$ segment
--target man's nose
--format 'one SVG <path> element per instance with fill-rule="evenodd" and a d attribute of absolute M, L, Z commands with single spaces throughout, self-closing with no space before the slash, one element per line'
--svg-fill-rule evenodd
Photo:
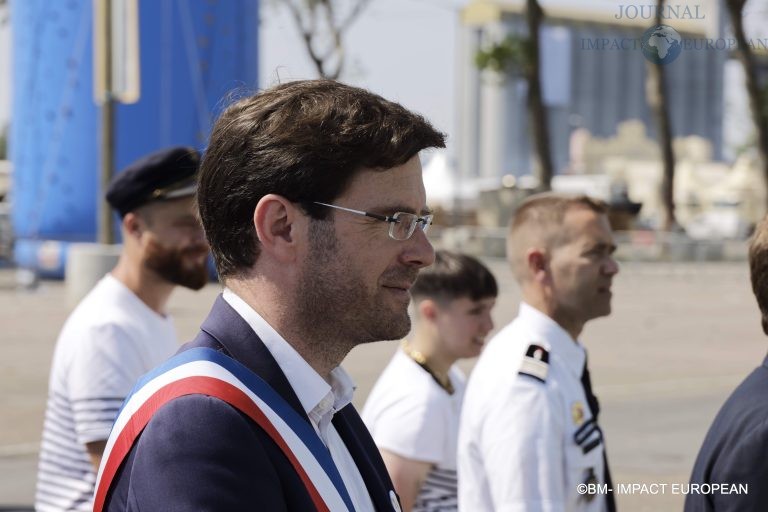
<path fill-rule="evenodd" d="M 483 326 L 482 326 L 484 334 L 488 334 L 489 332 L 493 330 L 494 325 L 490 311 L 483 315 Z"/>
<path fill-rule="evenodd" d="M 401 255 L 401 259 L 405 264 L 419 268 L 427 267 L 434 263 L 435 257 L 435 252 L 433 247 L 423 230 L 417 228 L 410 238 L 402 243 L 407 244 L 403 249 L 403 253 Z"/>
<path fill-rule="evenodd" d="M 613 256 L 608 256 L 607 261 L 605 264 L 603 269 L 604 273 L 611 276 L 616 275 L 619 271 L 619 264 Z"/>
<path fill-rule="evenodd" d="M 199 245 L 204 245 L 208 247 L 208 244 L 203 227 L 200 225 L 193 231 L 192 236 L 192 240 L 194 244 Z"/>

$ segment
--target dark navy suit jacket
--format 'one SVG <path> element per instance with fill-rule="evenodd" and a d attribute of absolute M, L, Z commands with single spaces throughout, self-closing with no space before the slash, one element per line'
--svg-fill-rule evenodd
<path fill-rule="evenodd" d="M 158 410 L 139 437 L 115 477 L 105 508 L 108 512 L 241 511 L 313 511 L 314 507 L 301 480 L 279 447 L 249 418 L 221 400 L 203 395 L 190 395 L 175 399 Z M 260 376 L 304 418 L 309 421 L 294 391 L 269 351 L 247 323 L 219 296 L 196 339 L 180 348 L 207 347 L 226 353 Z M 393 486 L 376 446 L 354 407 L 350 404 L 335 414 L 332 421 L 358 467 L 377 511 L 393 511 L 390 494 Z"/>
<path fill-rule="evenodd" d="M 748 484 L 747 494 L 697 493 L 687 493 L 684 512 L 723 512 L 768 511 L 768 357 L 761 366 L 756 369 L 738 386 L 719 411 L 701 447 L 692 474 L 691 483 Z"/>

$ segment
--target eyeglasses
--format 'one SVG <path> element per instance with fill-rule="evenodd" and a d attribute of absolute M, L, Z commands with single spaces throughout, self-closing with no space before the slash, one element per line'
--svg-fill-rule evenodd
<path fill-rule="evenodd" d="M 389 235 L 392 239 L 399 240 L 406 240 L 410 238 L 418 225 L 424 233 L 426 233 L 435 215 L 430 214 L 419 216 L 415 214 L 403 212 L 397 212 L 390 216 L 382 215 L 315 201 L 313 204 L 320 205 L 369 217 L 381 221 L 389 223 Z"/>

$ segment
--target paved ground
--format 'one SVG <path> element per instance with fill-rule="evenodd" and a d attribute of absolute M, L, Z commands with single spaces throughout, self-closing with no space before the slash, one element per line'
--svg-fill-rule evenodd
<path fill-rule="evenodd" d="M 589 324 L 583 337 L 589 349 L 594 384 L 603 406 L 603 420 L 615 481 L 623 483 L 686 483 L 698 448 L 719 405 L 744 376 L 762 360 L 767 349 L 748 281 L 746 264 L 629 264 L 624 265 L 615 285 L 613 316 Z M 31 505 L 33 496 L 36 458 L 45 400 L 48 370 L 55 338 L 68 312 L 62 283 L 45 283 L 35 292 L 14 291 L 10 285 L 13 275 L 0 272 L 0 346 L 3 354 L 0 365 L 0 511 L 12 505 Z M 344 363 L 359 385 L 355 401 L 360 406 L 397 344 L 386 342 L 356 348 Z M 191 338 L 218 290 L 213 284 L 197 294 L 182 290 L 173 295 L 171 309 L 182 339 Z M 668 493 L 661 495 L 623 495 L 618 498 L 621 511 L 674 511 L 682 509 L 683 496 Z M 514 318 L 520 295 L 502 261 L 489 262 L 500 279 L 503 293 L 494 315 L 498 327 Z"/>

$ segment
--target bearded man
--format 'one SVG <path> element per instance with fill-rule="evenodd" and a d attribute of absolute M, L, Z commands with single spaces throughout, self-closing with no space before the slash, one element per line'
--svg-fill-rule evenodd
<path fill-rule="evenodd" d="M 177 285 L 197 290 L 206 285 L 208 274 L 206 265 L 209 249 L 193 202 L 200 159 L 195 149 L 176 147 L 156 152 L 137 161 L 115 176 L 107 191 L 106 199 L 120 216 L 123 245 L 117 266 L 99 282 L 70 315 L 58 338 L 53 360 L 39 465 L 35 508 L 39 511 L 91 510 L 96 475 L 107 439 L 121 404 L 139 377 L 170 356 L 179 348 L 173 322 L 166 309 L 171 293 Z"/>

